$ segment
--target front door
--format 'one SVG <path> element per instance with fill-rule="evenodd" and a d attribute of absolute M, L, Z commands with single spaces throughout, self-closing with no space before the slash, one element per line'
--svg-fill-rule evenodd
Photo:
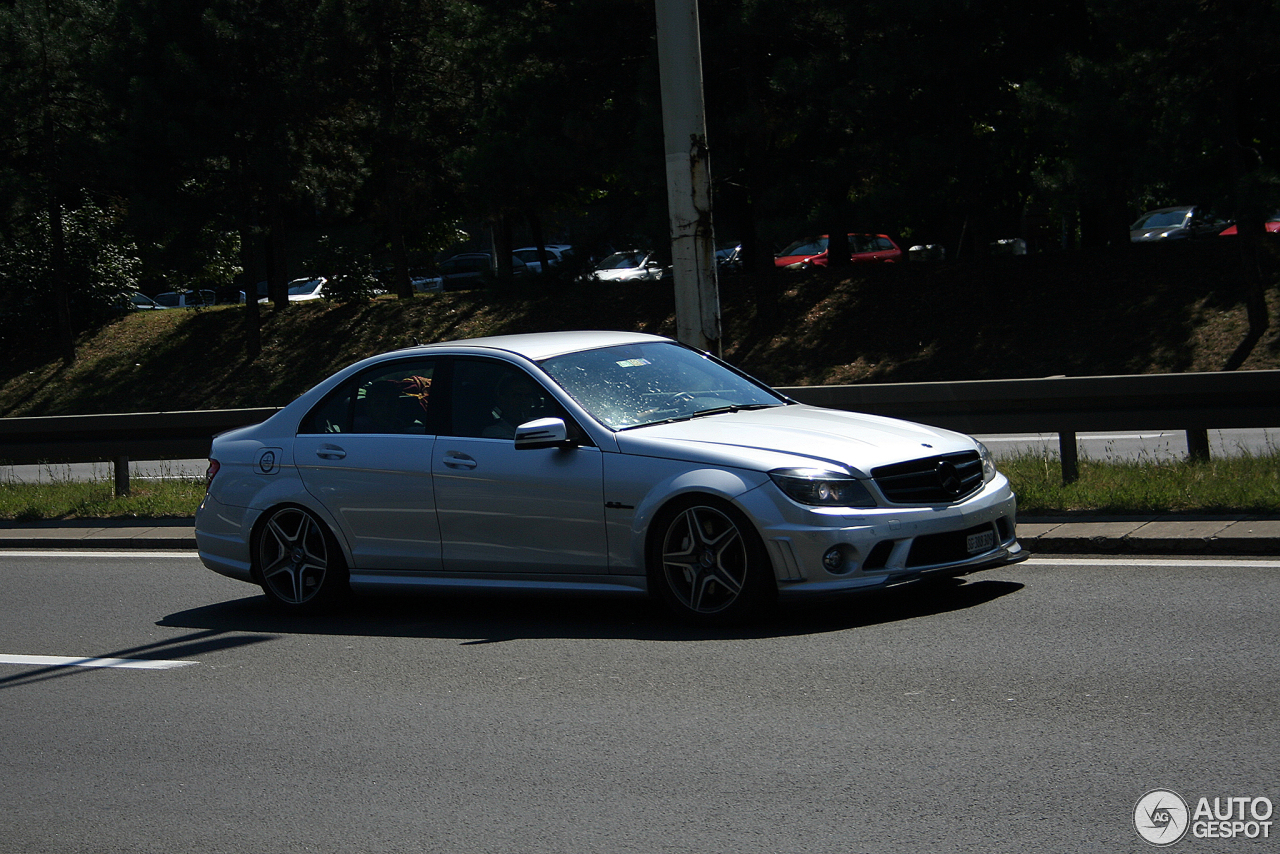
<path fill-rule="evenodd" d="M 608 567 L 603 500 L 603 463 L 601 450 L 588 445 L 565 449 L 515 450 L 514 426 L 545 416 L 567 417 L 546 388 L 519 367 L 494 360 L 458 359 L 453 369 L 451 428 L 435 442 L 432 467 L 444 567 L 446 571 L 522 573 L 605 573 Z"/>

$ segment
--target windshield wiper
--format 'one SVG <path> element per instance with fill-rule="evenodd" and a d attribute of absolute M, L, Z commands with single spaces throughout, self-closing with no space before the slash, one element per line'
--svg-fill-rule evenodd
<path fill-rule="evenodd" d="M 620 429 L 629 430 L 640 428 L 682 422 L 706 416 L 744 411 L 772 408 L 789 404 L 779 402 L 775 403 L 734 405 L 723 406 L 670 417 L 655 421 L 631 425 Z"/>
<path fill-rule="evenodd" d="M 720 414 L 771 408 L 784 405 L 780 403 L 770 403 L 766 404 L 751 404 L 741 405 L 735 404 L 702 410 L 692 413 L 688 418 L 695 418 Z"/>

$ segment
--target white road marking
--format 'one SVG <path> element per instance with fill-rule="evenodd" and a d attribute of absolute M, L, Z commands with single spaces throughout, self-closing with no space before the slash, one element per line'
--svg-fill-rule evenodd
<path fill-rule="evenodd" d="M 0 654 L 0 664 L 7 664 L 37 666 L 55 666 L 158 670 L 172 669 L 199 663 L 195 661 L 73 657 L 40 655 L 20 655 Z"/>
<path fill-rule="evenodd" d="M 148 559 L 170 557 L 190 558 L 198 556 L 198 552 L 194 550 L 144 550 L 134 549 L 113 551 L 96 549 L 83 551 L 60 549 L 30 550 L 8 550 L 0 549 L 0 557 L 35 557 L 39 558 L 62 557 L 85 558 L 144 558 Z"/>
<path fill-rule="evenodd" d="M 1100 556 L 1096 558 L 1066 558 L 1034 557 L 1027 559 L 1026 564 L 1046 566 L 1132 566 L 1155 567 L 1210 568 L 1240 568 L 1244 567 L 1280 569 L 1280 561 L 1272 560 L 1257 560 L 1245 558 L 1231 559 L 1207 559 L 1191 557 L 1179 559 L 1143 557 L 1108 557 Z"/>

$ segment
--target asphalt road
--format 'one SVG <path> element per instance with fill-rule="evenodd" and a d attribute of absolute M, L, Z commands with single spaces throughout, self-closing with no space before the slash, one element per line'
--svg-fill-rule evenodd
<path fill-rule="evenodd" d="M 1279 803 L 1280 561 L 1031 560 L 935 593 L 911 590 L 789 612 L 744 632 L 689 632 L 643 603 L 592 599 L 461 598 L 366 600 L 349 614 L 317 620 L 279 618 L 252 587 L 207 572 L 191 554 L 0 554 L 0 852 L 263 852 L 768 852 L 1149 852 L 1134 828 L 1133 807 L 1148 790 L 1167 787 L 1187 798 L 1265 797 Z M 1270 841 L 1184 839 L 1175 850 L 1258 852 L 1276 849 Z M 156 669 L 111 667 L 106 659 L 148 660 Z M 16 656 L 69 656 L 76 666 Z"/>

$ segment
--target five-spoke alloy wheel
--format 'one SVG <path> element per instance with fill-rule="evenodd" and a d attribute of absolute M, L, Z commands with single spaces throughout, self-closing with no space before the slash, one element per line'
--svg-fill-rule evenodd
<path fill-rule="evenodd" d="M 256 551 L 256 564 L 264 591 L 274 603 L 296 610 L 316 610 L 332 605 L 348 591 L 348 574 L 341 554 L 324 524 L 309 511 L 300 507 L 286 506 L 272 510 L 260 529 Z"/>
<path fill-rule="evenodd" d="M 659 537 L 651 559 L 654 563 L 651 578 L 658 586 L 660 594 L 680 615 L 702 622 L 719 622 L 744 616 L 762 603 L 770 589 L 769 563 L 754 529 L 731 508 L 706 499 L 682 502 L 660 520 Z"/>

